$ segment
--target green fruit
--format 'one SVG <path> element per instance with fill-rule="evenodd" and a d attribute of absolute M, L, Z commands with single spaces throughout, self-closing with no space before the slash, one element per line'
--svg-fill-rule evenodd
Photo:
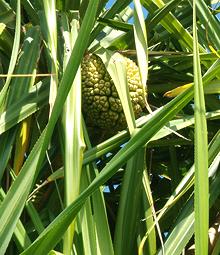
<path fill-rule="evenodd" d="M 98 127 L 102 129 L 120 130 L 126 127 L 126 121 L 121 102 L 115 86 L 100 57 L 94 54 L 90 54 L 85 56 L 82 63 L 81 67 L 82 79 L 82 93 L 83 111 L 87 124 L 94 127 Z M 124 57 L 126 61 L 127 77 L 131 100 L 134 112 L 136 118 L 140 117 L 143 112 L 145 108 L 145 95 L 140 80 L 139 71 L 137 65 L 131 60 L 125 57 Z"/>

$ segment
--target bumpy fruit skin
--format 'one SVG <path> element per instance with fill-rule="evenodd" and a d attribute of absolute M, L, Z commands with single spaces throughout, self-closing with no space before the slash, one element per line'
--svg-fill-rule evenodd
<path fill-rule="evenodd" d="M 107 130 L 120 130 L 126 127 L 126 122 L 120 99 L 115 86 L 100 57 L 93 54 L 89 54 L 84 57 L 81 67 L 82 79 L 82 94 L 83 110 L 86 122 L 91 126 L 96 127 Z M 145 108 L 145 102 L 144 95 L 140 79 L 138 68 L 136 64 L 131 60 L 125 57 L 126 62 L 127 76 L 128 84 L 133 108 L 136 118 L 140 117 Z"/>

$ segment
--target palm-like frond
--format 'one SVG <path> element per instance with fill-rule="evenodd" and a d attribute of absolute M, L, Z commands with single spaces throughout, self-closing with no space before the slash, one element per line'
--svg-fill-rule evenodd
<path fill-rule="evenodd" d="M 0 254 L 118 254 L 178 254 L 192 250 L 195 238 L 195 254 L 218 254 L 220 248 L 217 234 L 208 247 L 208 229 L 218 223 L 219 208 L 215 204 L 219 197 L 219 153 L 220 149 L 219 128 L 219 90 L 220 64 L 219 21 L 213 8 L 220 8 L 205 0 L 189 1 L 172 0 L 168 1 L 109 1 L 105 0 L 81 1 L 37 1 L 12 1 L 0 0 L 0 144 L 0 178 L 1 182 L 0 209 Z M 81 64 L 84 54 L 96 54 L 101 58 L 113 80 L 120 98 L 128 128 L 117 133 L 110 130 L 91 127 L 83 117 L 85 111 L 82 107 Z M 135 120 L 127 84 L 126 71 L 122 55 L 130 58 L 138 64 L 143 89 L 147 85 L 146 109 L 140 118 Z"/>

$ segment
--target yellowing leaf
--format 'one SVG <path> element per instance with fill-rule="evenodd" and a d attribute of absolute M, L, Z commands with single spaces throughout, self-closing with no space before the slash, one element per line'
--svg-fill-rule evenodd
<path fill-rule="evenodd" d="M 194 84 L 192 83 L 188 83 L 190 84 L 186 84 L 182 86 L 180 86 L 172 90 L 168 91 L 164 94 L 164 97 L 168 97 L 171 98 L 175 97 L 192 86 Z"/>

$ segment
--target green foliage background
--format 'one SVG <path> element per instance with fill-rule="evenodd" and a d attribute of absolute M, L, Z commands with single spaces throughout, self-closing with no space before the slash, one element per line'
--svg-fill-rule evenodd
<path fill-rule="evenodd" d="M 220 86 L 220 25 L 217 16 L 219 9 L 218 1 L 195 0 L 116 1 L 106 9 L 107 0 L 56 0 L 33 1 L 25 0 L 0 0 L 0 190 L 0 254 L 87 254 L 101 255 L 152 254 L 220 254 L 220 242 L 218 230 L 213 239 L 209 233 L 213 227 L 219 226 L 219 186 L 220 134 L 219 130 L 220 104 L 219 98 Z M 113 80 L 121 100 L 128 128 L 117 133 L 88 126 L 83 119 L 80 64 L 85 53 L 97 54 L 101 58 Z M 147 99 L 146 110 L 141 118 L 135 120 L 130 103 L 125 70 L 120 55 L 132 58 L 138 65 L 143 85 L 147 85 Z M 143 15 L 143 8 L 147 9 L 148 15 Z"/>

